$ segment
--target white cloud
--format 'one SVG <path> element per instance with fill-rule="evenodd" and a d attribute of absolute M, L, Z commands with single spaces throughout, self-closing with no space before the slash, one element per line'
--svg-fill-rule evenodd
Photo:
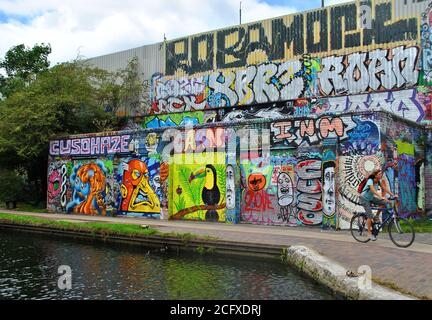
<path fill-rule="evenodd" d="M 53 50 L 50 59 L 53 64 L 74 59 L 78 53 L 88 58 L 162 41 L 165 33 L 170 40 L 176 38 L 226 27 L 237 24 L 239 20 L 239 0 L 146 0 L 142 1 L 130 0 L 85 0 L 1 0 L 0 5 L 0 10 L 8 15 L 16 15 L 30 17 L 29 23 L 24 24 L 16 20 L 0 23 L 0 57 L 3 57 L 7 50 L 13 46 L 22 43 L 30 47 L 37 43 L 51 43 Z M 292 13 L 296 9 L 286 6 L 271 6 L 259 0 L 242 0 L 242 23 L 260 20 Z"/>
<path fill-rule="evenodd" d="M 325 0 L 325 5 L 328 6 L 340 4 L 349 2 L 353 2 L 355 0 Z"/>

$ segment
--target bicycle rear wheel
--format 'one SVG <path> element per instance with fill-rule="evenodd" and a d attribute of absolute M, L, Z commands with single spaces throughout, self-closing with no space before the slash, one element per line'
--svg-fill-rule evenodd
<path fill-rule="evenodd" d="M 410 222 L 406 219 L 402 218 L 396 218 L 391 220 L 388 227 L 389 233 L 390 238 L 395 245 L 399 247 L 406 248 L 410 246 L 414 242 L 415 238 L 415 233 L 414 228 Z"/>
<path fill-rule="evenodd" d="M 368 233 L 367 218 L 365 214 L 356 214 L 352 217 L 350 225 L 350 231 L 354 239 L 358 241 L 358 242 L 365 243 L 371 240 L 368 236 Z"/>

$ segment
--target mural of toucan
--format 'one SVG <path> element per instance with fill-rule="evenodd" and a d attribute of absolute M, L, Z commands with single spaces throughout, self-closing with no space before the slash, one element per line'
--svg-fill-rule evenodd
<path fill-rule="evenodd" d="M 193 180 L 197 178 L 204 178 L 205 182 L 204 187 L 201 194 L 203 203 L 208 206 L 214 206 L 219 204 L 220 198 L 220 191 L 217 185 L 217 175 L 215 167 L 212 165 L 206 165 L 206 168 L 200 168 L 195 171 L 190 175 L 189 179 L 189 183 Z M 219 217 L 216 210 L 207 210 L 205 218 L 208 221 L 218 221 Z"/>

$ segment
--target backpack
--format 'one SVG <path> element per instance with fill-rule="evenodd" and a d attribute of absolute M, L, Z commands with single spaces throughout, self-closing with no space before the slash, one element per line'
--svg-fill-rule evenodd
<path fill-rule="evenodd" d="M 366 186 L 367 181 L 371 178 L 370 176 L 365 178 L 364 178 L 359 185 L 357 190 L 360 195 L 364 190 L 363 191 L 365 184 Z M 378 183 L 381 187 L 381 182 L 379 182 Z"/>

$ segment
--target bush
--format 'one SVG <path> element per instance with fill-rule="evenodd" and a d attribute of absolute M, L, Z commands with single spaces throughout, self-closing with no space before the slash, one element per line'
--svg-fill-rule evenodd
<path fill-rule="evenodd" d="M 24 189 L 25 185 L 24 178 L 16 172 L 12 170 L 10 171 L 4 170 L 0 172 L 0 202 L 12 202 L 21 201 L 23 197 L 24 193 Z"/>

